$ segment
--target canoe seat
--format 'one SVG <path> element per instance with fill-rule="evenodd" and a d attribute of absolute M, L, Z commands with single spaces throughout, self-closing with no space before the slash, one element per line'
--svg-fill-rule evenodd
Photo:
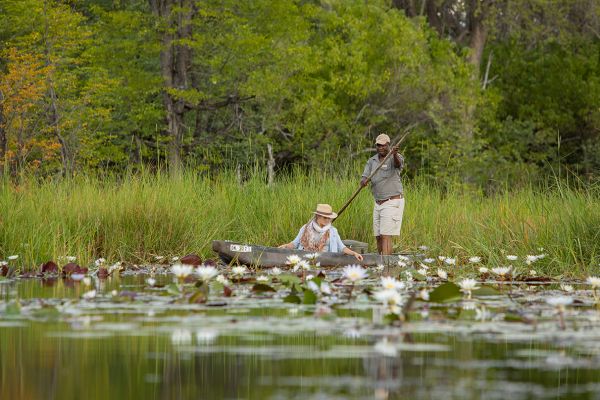
<path fill-rule="evenodd" d="M 344 245 L 360 254 L 364 254 L 368 252 L 368 243 L 358 241 L 354 240 L 343 240 Z"/>

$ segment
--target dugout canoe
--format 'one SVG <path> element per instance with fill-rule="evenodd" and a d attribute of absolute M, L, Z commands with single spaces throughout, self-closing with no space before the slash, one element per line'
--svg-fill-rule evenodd
<path fill-rule="evenodd" d="M 302 257 L 310 253 L 306 251 L 286 249 L 228 241 L 216 240 L 212 242 L 212 249 L 218 254 L 222 261 L 228 264 L 237 264 L 250 266 L 271 267 L 280 267 L 286 265 L 287 256 L 296 255 Z M 364 258 L 362 262 L 358 261 L 355 257 L 341 253 L 324 252 L 320 252 L 316 261 L 319 262 L 321 267 L 341 267 L 352 264 L 358 264 L 367 267 L 373 267 L 378 265 L 391 266 L 396 266 L 398 262 L 398 258 L 399 254 L 387 255 L 383 256 L 378 254 L 370 253 L 362 254 Z"/>

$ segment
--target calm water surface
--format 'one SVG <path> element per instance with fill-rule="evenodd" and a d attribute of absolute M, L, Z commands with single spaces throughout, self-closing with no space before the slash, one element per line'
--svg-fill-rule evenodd
<path fill-rule="evenodd" d="M 378 307 L 361 294 L 354 303 L 334 307 L 287 304 L 280 299 L 286 294 L 254 295 L 240 285 L 232 298 L 211 294 L 208 304 L 190 304 L 169 293 L 165 287 L 147 287 L 144 275 L 131 275 L 93 282 L 99 294 L 91 300 L 81 299 L 87 290 L 82 283 L 62 279 L 47 281 L 35 279 L 3 281 L 0 286 L 0 399 L 406 399 L 411 398 L 492 399 L 600 399 L 600 313 L 589 304 L 591 293 L 581 290 L 574 295 L 577 303 L 566 310 L 566 330 L 560 330 L 555 310 L 544 302 L 545 297 L 559 294 L 554 287 L 516 287 L 509 295 L 495 296 L 481 300 L 443 305 L 416 301 L 409 321 L 396 328 L 383 323 Z M 171 282 L 172 277 L 158 276 L 158 284 Z"/>

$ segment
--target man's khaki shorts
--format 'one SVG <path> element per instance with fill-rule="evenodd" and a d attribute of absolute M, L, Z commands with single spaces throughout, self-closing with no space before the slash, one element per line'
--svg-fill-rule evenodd
<path fill-rule="evenodd" d="M 389 200 L 380 205 L 376 203 L 374 204 L 373 215 L 373 228 L 375 236 L 387 235 L 398 236 L 400 233 L 402 222 L 405 199 L 397 199 Z"/>

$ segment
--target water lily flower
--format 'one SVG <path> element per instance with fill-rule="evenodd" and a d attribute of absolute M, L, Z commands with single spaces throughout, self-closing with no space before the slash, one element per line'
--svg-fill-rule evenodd
<path fill-rule="evenodd" d="M 216 277 L 216 281 L 220 283 L 224 286 L 228 286 L 229 285 L 229 281 L 226 279 L 224 275 L 221 274 Z"/>
<path fill-rule="evenodd" d="M 416 271 L 418 272 L 418 273 L 424 276 L 426 276 L 428 271 L 427 270 L 427 269 L 422 268 Z"/>
<path fill-rule="evenodd" d="M 314 293 L 318 294 L 320 293 L 320 289 L 319 286 L 313 281 L 311 280 L 307 282 L 307 286 L 309 290 L 313 291 Z"/>
<path fill-rule="evenodd" d="M 481 257 L 477 256 L 473 256 L 469 258 L 469 262 L 474 264 L 476 263 L 480 263 L 481 261 Z"/>
<path fill-rule="evenodd" d="M 12 255 L 7 258 L 10 261 L 15 260 L 19 258 L 19 255 Z"/>
<path fill-rule="evenodd" d="M 329 295 L 332 293 L 331 288 L 328 282 L 324 281 L 322 281 L 320 287 L 321 292 L 324 294 Z"/>
<path fill-rule="evenodd" d="M 574 291 L 574 287 L 571 285 L 565 284 L 561 284 L 560 286 L 561 290 L 565 291 L 565 292 L 569 293 Z"/>
<path fill-rule="evenodd" d="M 111 296 L 116 297 L 118 295 L 118 291 L 115 289 L 114 288 L 111 292 Z"/>
<path fill-rule="evenodd" d="M 67 262 L 75 262 L 77 258 L 78 257 L 72 256 L 66 256 L 65 258 Z"/>
<path fill-rule="evenodd" d="M 213 266 L 202 265 L 197 268 L 196 269 L 196 273 L 200 278 L 203 282 L 208 282 L 218 275 L 218 270 L 217 268 Z"/>
<path fill-rule="evenodd" d="M 422 269 L 428 270 L 429 268 L 428 266 L 422 263 L 419 263 L 419 267 Z"/>
<path fill-rule="evenodd" d="M 470 299 L 473 290 L 479 289 L 479 285 L 478 287 L 477 284 L 478 282 L 474 279 L 467 278 L 458 283 L 460 290 L 467 294 L 467 298 Z"/>
<path fill-rule="evenodd" d="M 381 284 L 384 290 L 401 290 L 405 289 L 406 285 L 402 282 L 397 280 L 396 278 L 390 277 L 381 277 Z"/>
<path fill-rule="evenodd" d="M 454 258 L 447 258 L 443 261 L 448 265 L 456 265 L 456 259 Z"/>
<path fill-rule="evenodd" d="M 412 282 L 413 280 L 413 276 L 411 272 L 410 271 L 406 271 L 405 274 L 405 278 L 407 282 Z"/>
<path fill-rule="evenodd" d="M 378 301 L 386 305 L 397 305 L 402 304 L 403 298 L 401 294 L 395 290 L 391 289 L 384 289 L 373 293 L 373 297 Z"/>
<path fill-rule="evenodd" d="M 589 284 L 595 289 L 599 287 L 600 287 L 600 278 L 598 277 L 593 276 L 589 276 L 586 281 Z"/>
<path fill-rule="evenodd" d="M 92 277 L 84 277 L 82 281 L 83 282 L 85 286 L 90 286 L 92 281 L 91 278 Z"/>
<path fill-rule="evenodd" d="M 171 268 L 171 272 L 180 280 L 184 279 L 193 272 L 193 266 L 176 263 L 178 264 L 174 264 Z"/>
<path fill-rule="evenodd" d="M 425 245 L 421 245 L 417 248 L 420 250 L 425 251 L 429 250 L 429 247 Z"/>
<path fill-rule="evenodd" d="M 270 279 L 266 276 L 262 275 L 263 276 L 258 276 L 256 279 L 257 282 L 261 282 L 262 283 L 270 281 L 268 280 Z"/>
<path fill-rule="evenodd" d="M 483 322 L 491 317 L 491 313 L 488 311 L 484 305 L 482 305 L 481 308 L 475 308 L 475 320 Z"/>
<path fill-rule="evenodd" d="M 403 268 L 407 266 L 406 262 L 400 260 L 397 262 L 398 266 L 399 266 Z"/>
<path fill-rule="evenodd" d="M 422 289 L 421 291 L 420 289 L 418 296 L 421 300 L 425 301 L 429 301 L 430 296 L 429 295 L 429 291 L 428 293 L 427 289 Z"/>
<path fill-rule="evenodd" d="M 510 275 L 512 267 L 510 266 L 508 267 L 498 267 L 492 268 L 491 272 L 503 278 L 507 275 Z"/>
<path fill-rule="evenodd" d="M 100 258 L 96 260 L 95 261 L 94 263 L 96 267 L 99 267 L 103 265 L 106 261 L 104 258 Z"/>
<path fill-rule="evenodd" d="M 153 286 L 156 284 L 156 279 L 155 279 L 151 277 L 146 280 L 146 282 L 147 284 L 152 287 Z"/>
<path fill-rule="evenodd" d="M 542 259 L 546 257 L 546 255 L 547 254 L 543 253 L 536 256 L 537 259 Z"/>
<path fill-rule="evenodd" d="M 87 292 L 82 295 L 83 299 L 90 300 L 88 299 L 92 299 L 96 297 L 96 290 L 92 290 Z"/>
<path fill-rule="evenodd" d="M 440 268 L 437 271 L 437 273 L 438 277 L 444 280 L 446 280 L 448 279 L 448 275 L 446 271 Z"/>
<path fill-rule="evenodd" d="M 8 262 L 4 260 L 0 261 L 0 267 L 8 265 Z"/>
<path fill-rule="evenodd" d="M 122 266 L 120 262 L 117 262 L 109 267 L 108 270 L 109 274 L 111 274 L 115 271 L 117 271 L 121 270 Z"/>
<path fill-rule="evenodd" d="M 436 260 L 432 258 L 425 258 L 423 261 L 423 263 L 430 264 L 434 262 Z"/>
<path fill-rule="evenodd" d="M 247 271 L 247 267 L 243 266 L 237 266 L 232 268 L 232 273 L 237 276 L 241 276 L 245 274 Z"/>
<path fill-rule="evenodd" d="M 293 268 L 294 271 L 300 270 L 307 271 L 311 269 L 311 267 L 310 263 L 306 260 L 301 260 L 295 264 Z"/>
<path fill-rule="evenodd" d="M 537 276 L 537 271 L 532 269 L 529 271 L 529 275 L 533 277 Z"/>
<path fill-rule="evenodd" d="M 166 257 L 158 255 L 154 257 L 156 261 L 160 261 L 164 259 Z"/>
<path fill-rule="evenodd" d="M 270 274 L 275 276 L 280 275 L 282 271 L 281 270 L 280 268 L 276 267 L 272 268 L 269 272 Z"/>
<path fill-rule="evenodd" d="M 508 255 L 506 256 L 507 260 L 512 261 L 516 261 L 518 258 L 518 256 L 514 255 Z"/>
<path fill-rule="evenodd" d="M 486 267 L 480 267 L 479 270 L 480 273 L 483 274 L 487 274 L 489 271 L 490 270 Z"/>
<path fill-rule="evenodd" d="M 294 265 L 298 264 L 301 260 L 301 258 L 297 255 L 291 255 L 287 257 L 286 264 L 294 266 Z"/>
<path fill-rule="evenodd" d="M 359 265 L 349 265 L 345 267 L 344 266 L 343 274 L 342 274 L 344 278 L 352 282 L 353 283 L 355 283 L 367 277 L 367 274 L 365 270 Z"/>
<path fill-rule="evenodd" d="M 319 253 L 310 253 L 303 256 L 308 260 L 314 260 L 319 257 Z"/>
<path fill-rule="evenodd" d="M 179 260 L 179 257 L 177 256 L 173 256 L 175 257 L 172 257 L 171 261 L 175 262 Z"/>
<path fill-rule="evenodd" d="M 410 261 L 410 258 L 406 256 L 402 255 L 398 255 L 398 257 L 399 261 L 408 262 Z"/>
<path fill-rule="evenodd" d="M 396 346 L 390 343 L 385 339 L 376 343 L 374 346 L 374 350 L 378 353 L 386 357 L 396 357 L 398 354 L 398 350 Z"/>
<path fill-rule="evenodd" d="M 443 262 L 448 257 L 441 255 L 440 255 L 436 258 L 438 258 L 438 260 Z"/>
<path fill-rule="evenodd" d="M 306 276 L 306 280 L 312 280 L 314 277 L 314 275 L 310 274 Z"/>
<path fill-rule="evenodd" d="M 553 297 L 546 299 L 547 304 L 548 304 L 555 307 L 564 309 L 564 307 L 573 303 L 573 299 L 571 297 L 565 296 L 555 296 L 557 297 Z"/>
<path fill-rule="evenodd" d="M 527 265 L 529 265 L 537 261 L 538 260 L 538 256 L 534 255 L 527 255 L 526 257 L 526 261 L 525 261 Z"/>
<path fill-rule="evenodd" d="M 385 269 L 385 265 L 381 264 L 379 264 L 376 266 L 376 270 L 379 271 L 383 271 Z"/>

